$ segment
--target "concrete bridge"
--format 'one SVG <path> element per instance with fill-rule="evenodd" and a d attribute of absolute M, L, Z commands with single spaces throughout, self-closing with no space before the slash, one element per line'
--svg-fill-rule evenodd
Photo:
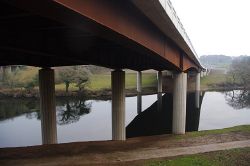
<path fill-rule="evenodd" d="M 0 27 L 1 31 L 0 46 L 0 66 L 13 65 L 26 65 L 37 66 L 42 68 L 39 72 L 39 85 L 41 105 L 41 116 L 43 144 L 57 143 L 57 137 L 55 103 L 55 94 L 54 71 L 51 67 L 71 65 L 86 65 L 90 64 L 102 66 L 114 69 L 111 74 L 112 78 L 112 136 L 113 140 L 126 140 L 125 129 L 125 73 L 122 69 L 130 69 L 138 71 L 137 83 L 138 99 L 138 112 L 141 112 L 141 71 L 148 69 L 158 70 L 158 109 L 162 104 L 162 71 L 165 70 L 171 71 L 174 75 L 173 100 L 173 126 L 172 130 L 174 134 L 185 134 L 186 100 L 187 73 L 191 71 L 196 74 L 197 108 L 199 105 L 200 73 L 203 69 L 198 59 L 194 49 L 183 27 L 172 6 L 170 1 L 166 0 L 149 0 L 145 1 L 137 0 L 60 0 L 48 1 L 40 0 L 36 1 L 32 0 L 4 0 L 0 2 Z"/>

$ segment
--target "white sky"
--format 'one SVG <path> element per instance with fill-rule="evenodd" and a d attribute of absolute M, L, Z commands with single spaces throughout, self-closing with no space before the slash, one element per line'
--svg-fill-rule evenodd
<path fill-rule="evenodd" d="M 250 55 L 250 0 L 171 0 L 172 3 L 187 33 L 191 40 L 198 55 L 221 54 L 231 56 L 246 55 Z"/>

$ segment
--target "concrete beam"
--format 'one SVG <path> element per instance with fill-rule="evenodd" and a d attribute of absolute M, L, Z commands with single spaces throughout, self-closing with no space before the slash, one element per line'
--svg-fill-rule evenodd
<path fill-rule="evenodd" d="M 142 98 L 141 94 L 142 90 L 142 73 L 143 72 L 139 71 L 137 73 L 137 112 L 138 114 L 142 112 Z"/>
<path fill-rule="evenodd" d="M 112 71 L 111 76 L 112 96 L 112 140 L 124 140 L 126 139 L 125 120 L 125 72 L 121 70 L 114 70 L 116 71 Z"/>
<path fill-rule="evenodd" d="M 39 70 L 39 82 L 40 102 L 41 121 L 42 137 L 42 143 L 45 144 L 53 144 L 57 143 L 57 133 L 56 118 L 56 114 L 55 95 L 55 89 L 54 74 L 54 70 L 52 69 L 43 69 Z"/>
<path fill-rule="evenodd" d="M 173 99 L 173 126 L 172 130 L 173 134 L 185 134 L 186 116 L 186 102 L 187 84 L 187 74 L 182 72 L 182 73 L 175 74 L 174 80 Z"/>

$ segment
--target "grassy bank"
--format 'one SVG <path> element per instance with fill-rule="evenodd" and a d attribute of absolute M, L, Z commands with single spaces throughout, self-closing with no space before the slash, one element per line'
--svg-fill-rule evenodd
<path fill-rule="evenodd" d="M 111 94 L 111 77 L 110 72 L 105 71 L 104 73 L 100 74 L 91 74 L 89 79 L 89 83 L 85 86 L 85 91 L 78 93 L 78 89 L 74 83 L 70 84 L 68 93 L 65 92 L 65 83 L 57 83 L 60 81 L 55 81 L 57 82 L 55 86 L 56 90 L 56 94 L 58 97 L 63 96 L 78 96 L 82 94 L 87 95 L 90 97 L 107 96 Z M 24 88 L 28 83 L 30 81 L 37 75 L 39 68 L 31 67 L 26 67 L 19 71 L 15 79 L 24 86 L 22 88 L 19 84 L 18 88 L 3 87 L 2 89 L 0 86 L 0 97 L 16 97 L 14 98 L 23 97 L 38 97 L 38 88 L 37 84 L 33 89 L 28 89 Z M 209 75 L 201 78 L 201 90 L 228 90 L 238 88 L 233 86 L 226 83 L 228 78 L 227 77 L 224 70 L 212 70 Z M 147 71 L 142 73 L 142 85 L 144 94 L 151 94 L 156 92 L 157 81 L 156 72 L 154 71 Z M 135 88 L 136 90 L 136 72 L 128 70 L 126 70 L 126 78 L 125 87 L 127 91 L 127 95 L 135 95 L 136 93 Z M 193 78 L 191 85 L 195 83 Z M 164 89 L 167 91 L 171 91 L 171 87 L 170 89 Z"/>
<path fill-rule="evenodd" d="M 250 125 L 239 125 L 241 126 L 237 126 L 228 128 L 220 129 L 210 130 L 200 131 L 188 132 L 184 135 L 179 135 L 173 136 L 177 139 L 191 138 L 196 137 L 210 135 L 223 134 L 236 132 L 249 133 L 250 133 Z"/>
<path fill-rule="evenodd" d="M 211 74 L 205 77 L 202 77 L 201 80 L 201 88 L 205 88 L 203 89 L 208 88 L 213 87 L 213 88 L 220 84 L 225 83 L 226 81 L 226 76 L 225 74 L 215 73 L 213 74 Z"/>
<path fill-rule="evenodd" d="M 250 165 L 250 148 L 241 148 L 237 149 L 229 150 L 222 151 L 212 152 L 201 154 L 191 155 L 183 157 L 176 157 L 171 159 L 158 161 L 147 161 L 149 162 L 144 165 L 149 166 L 237 166 L 246 166 Z"/>
<path fill-rule="evenodd" d="M 165 159 L 149 160 L 144 162 L 146 166 L 226 166 L 236 166 L 234 165 L 241 166 L 246 166 L 250 165 L 250 148 L 241 148 L 237 149 L 227 150 L 222 151 L 212 152 L 200 154 L 184 156 L 181 156 Z M 250 125 L 240 125 L 242 126 L 237 126 L 229 128 L 220 129 L 203 131 L 191 132 L 186 133 L 185 135 L 173 136 L 173 139 L 180 140 L 182 139 L 185 140 L 192 138 L 194 139 L 198 137 L 202 138 L 206 136 L 212 136 L 216 137 L 216 135 L 227 134 L 241 133 L 241 134 L 245 135 L 250 133 Z"/>
<path fill-rule="evenodd" d="M 244 126 L 240 126 L 224 129 L 198 132 L 189 133 L 182 137 L 184 139 L 176 139 L 176 136 L 167 134 L 143 137 L 131 138 L 126 141 L 111 141 L 77 142 L 53 145 L 39 146 L 34 146 L 18 148 L 0 148 L 0 165 L 53 165 L 53 163 L 65 163 L 62 165 L 133 165 L 160 166 L 164 165 L 169 166 L 194 166 L 198 165 L 203 166 L 222 166 L 227 165 L 232 166 L 236 165 L 243 166 L 248 166 L 250 163 L 250 148 L 246 148 L 229 150 L 190 155 L 163 158 L 162 154 L 169 149 L 194 147 L 203 145 L 232 142 L 237 141 L 245 141 L 250 139 L 250 125 L 246 125 Z M 202 133 L 200 135 L 196 133 Z"/>
<path fill-rule="evenodd" d="M 209 75 L 201 78 L 201 89 L 206 90 L 214 89 L 219 88 L 221 88 L 221 85 L 225 84 L 227 81 L 227 76 L 224 72 L 216 70 L 213 70 Z"/>
<path fill-rule="evenodd" d="M 88 84 L 86 88 L 87 90 L 96 91 L 104 89 L 110 89 L 111 87 L 111 75 L 108 73 L 104 74 L 95 74 L 91 75 L 89 84 Z M 142 87 L 144 88 L 151 87 L 155 87 L 156 85 L 156 74 L 154 73 L 144 73 L 142 76 Z M 126 89 L 131 89 L 136 88 L 136 73 L 126 73 L 125 85 Z M 65 90 L 65 85 L 63 84 L 57 84 L 56 86 L 56 90 Z M 70 84 L 69 90 L 72 91 L 76 91 L 77 89 L 74 84 Z"/>

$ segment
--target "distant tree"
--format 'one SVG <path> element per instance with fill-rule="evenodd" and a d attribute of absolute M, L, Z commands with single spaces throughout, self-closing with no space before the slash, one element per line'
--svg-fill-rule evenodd
<path fill-rule="evenodd" d="M 85 87 L 89 81 L 90 72 L 89 71 L 86 67 L 82 66 L 70 66 L 68 67 L 62 67 L 58 69 L 58 79 L 65 84 L 66 93 L 67 91 L 68 93 L 69 86 L 71 83 L 75 83 L 75 86 L 78 87 L 79 91 L 82 91 Z"/>
<path fill-rule="evenodd" d="M 22 84 L 25 84 L 23 86 L 26 90 L 30 91 L 30 90 L 34 89 L 35 86 L 38 86 L 38 74 L 34 75 L 32 79 Z"/>
<path fill-rule="evenodd" d="M 89 82 L 89 78 L 90 74 L 89 70 L 82 66 L 78 66 L 75 68 L 76 72 L 74 78 L 74 82 L 77 84 L 74 86 L 78 87 L 79 91 L 82 91 Z"/>
<path fill-rule="evenodd" d="M 58 69 L 58 71 L 59 79 L 65 84 L 65 88 L 66 92 L 68 92 L 69 86 L 74 80 L 75 79 L 76 71 L 74 68 L 75 67 L 70 67 L 71 66 L 67 67 L 62 67 Z"/>
<path fill-rule="evenodd" d="M 237 82 L 244 86 L 245 88 L 249 87 L 250 83 L 250 57 L 248 56 L 241 56 L 237 58 L 236 58 L 233 60 L 229 70 L 228 74 L 232 79 L 233 83 L 235 83 Z"/>
<path fill-rule="evenodd" d="M 223 55 L 203 55 L 199 58 L 202 64 L 203 65 L 208 68 L 214 68 L 212 69 L 223 68 L 228 68 L 228 67 L 232 62 L 232 57 Z"/>
<path fill-rule="evenodd" d="M 84 68 L 88 70 L 90 73 L 97 74 L 110 72 L 110 69 L 103 67 L 92 65 L 87 65 L 89 66 L 84 66 Z"/>
<path fill-rule="evenodd" d="M 20 86 L 21 83 L 20 82 L 18 76 L 19 70 L 17 70 L 13 72 L 6 72 L 4 78 L 4 82 L 3 80 L 4 85 L 12 89 L 13 88 Z"/>

